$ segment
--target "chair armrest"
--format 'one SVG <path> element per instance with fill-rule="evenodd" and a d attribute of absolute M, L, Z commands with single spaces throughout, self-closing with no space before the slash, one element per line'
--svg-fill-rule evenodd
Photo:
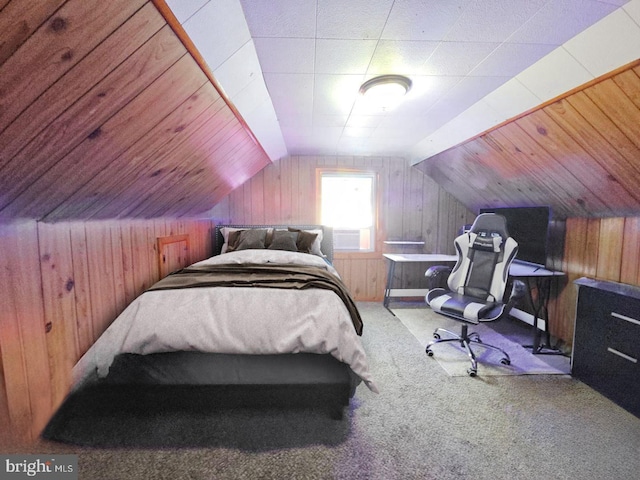
<path fill-rule="evenodd" d="M 446 288 L 447 284 L 447 280 L 452 271 L 452 267 L 449 266 L 440 265 L 436 266 L 432 266 L 426 271 L 425 275 L 428 279 L 428 286 L 429 290 L 436 288 Z"/>

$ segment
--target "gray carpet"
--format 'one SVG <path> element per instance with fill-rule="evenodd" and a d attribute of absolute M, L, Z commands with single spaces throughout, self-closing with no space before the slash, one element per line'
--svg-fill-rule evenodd
<path fill-rule="evenodd" d="M 527 478 L 562 479 L 635 479 L 640 468 L 640 421 L 582 383 L 564 375 L 547 375 L 451 377 L 435 361 L 424 354 L 424 349 L 398 319 L 377 303 L 359 303 L 365 325 L 363 339 L 380 392 L 376 395 L 360 386 L 344 421 L 320 419 L 311 412 L 250 411 L 231 414 L 223 426 L 228 430 L 229 444 L 207 448 L 121 448 L 113 449 L 77 448 L 43 441 L 31 449 L 38 453 L 78 453 L 81 479 L 333 479 L 516 479 Z M 16 452 L 29 453 L 16 445 Z M 157 426 L 166 429 L 169 435 L 170 425 Z M 245 439 L 256 437 L 255 443 Z"/>
<path fill-rule="evenodd" d="M 560 365 L 554 366 L 546 362 L 526 349 L 519 343 L 496 331 L 491 327 L 495 322 L 487 323 L 469 326 L 469 331 L 478 333 L 483 343 L 501 348 L 508 354 L 511 363 L 507 365 L 500 363 L 504 356 L 493 350 L 483 348 L 477 345 L 472 345 L 478 364 L 478 376 L 550 374 L 566 374 L 570 373 L 569 359 L 565 357 L 565 361 Z M 462 323 L 440 315 L 426 307 L 420 308 L 409 308 L 393 307 L 392 312 L 413 335 L 423 348 L 434 339 L 433 335 L 436 328 L 443 328 L 453 332 L 460 333 Z M 451 376 L 467 376 L 470 365 L 470 361 L 466 353 L 457 342 L 447 342 L 432 346 L 433 357 L 444 370 Z M 451 338 L 447 333 L 442 333 L 442 338 Z"/>

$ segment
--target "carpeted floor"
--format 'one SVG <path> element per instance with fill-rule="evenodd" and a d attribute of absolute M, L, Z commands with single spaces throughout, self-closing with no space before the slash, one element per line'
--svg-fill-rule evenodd
<path fill-rule="evenodd" d="M 469 331 L 478 333 L 483 343 L 501 348 L 507 353 L 511 362 L 508 366 L 501 363 L 503 357 L 499 352 L 476 345 L 472 346 L 478 362 L 478 375 L 490 376 L 503 375 L 564 374 L 570 373 L 570 362 L 568 357 L 563 357 L 555 360 L 555 366 L 543 361 L 544 357 L 532 354 L 530 349 L 525 349 L 518 341 L 529 327 L 521 327 L 519 332 L 514 332 L 518 325 L 513 325 L 508 334 L 498 333 L 492 326 L 500 322 L 487 323 L 469 326 Z M 395 307 L 391 309 L 393 313 L 413 335 L 423 348 L 434 339 L 433 335 L 436 328 L 444 328 L 452 332 L 460 333 L 462 323 L 440 315 L 425 306 L 421 308 L 409 308 Z M 451 376 L 465 376 L 470 366 L 469 358 L 456 341 L 433 346 L 433 357 L 444 370 Z M 451 338 L 448 334 L 443 333 L 441 338 Z"/>
<path fill-rule="evenodd" d="M 150 448 L 144 445 L 115 448 L 78 447 L 43 441 L 30 448 L 35 453 L 78 453 L 81 479 L 296 479 L 510 479 L 518 478 L 571 479 L 614 478 L 618 480 L 635 479 L 640 468 L 640 420 L 568 375 L 543 375 L 456 377 L 449 376 L 434 359 L 425 355 L 424 348 L 401 322 L 378 303 L 359 303 L 365 325 L 363 339 L 380 393 L 376 395 L 360 385 L 351 404 L 349 414 L 341 421 L 331 420 L 324 412 L 241 409 L 218 413 L 218 428 L 225 429 L 225 441 L 210 446 L 202 445 L 186 448 Z M 155 428 L 174 435 L 172 423 L 159 421 Z M 203 415 L 201 428 L 192 432 L 196 437 L 213 419 Z M 13 446 L 16 452 L 29 453 L 23 447 Z"/>

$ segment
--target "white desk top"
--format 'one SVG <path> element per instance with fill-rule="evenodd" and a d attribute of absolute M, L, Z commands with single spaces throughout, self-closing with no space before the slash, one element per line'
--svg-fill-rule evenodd
<path fill-rule="evenodd" d="M 400 263 L 423 262 L 457 262 L 457 255 L 435 254 L 386 254 L 386 253 L 382 255 L 388 259 L 395 262 Z"/>
<path fill-rule="evenodd" d="M 457 255 L 435 254 L 383 254 L 384 257 L 396 263 L 410 263 L 414 262 L 433 263 L 441 262 L 454 263 L 457 261 Z M 516 261 L 511 264 L 509 272 L 510 276 L 515 277 L 540 277 L 563 276 L 564 272 L 548 270 L 542 267 L 530 264 L 522 263 Z"/>

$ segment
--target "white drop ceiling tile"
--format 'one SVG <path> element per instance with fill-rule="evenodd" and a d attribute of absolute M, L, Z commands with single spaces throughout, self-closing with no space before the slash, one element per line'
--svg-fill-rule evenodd
<path fill-rule="evenodd" d="M 350 115 L 345 123 L 346 127 L 353 128 L 376 128 L 383 120 L 384 116 L 380 115 Z"/>
<path fill-rule="evenodd" d="M 252 109 L 250 113 L 243 116 L 247 124 L 256 137 L 267 154 L 272 161 L 287 155 L 287 149 L 271 102 L 268 100 Z"/>
<path fill-rule="evenodd" d="M 445 1 L 439 0 L 406 0 L 395 2 L 382 34 L 382 39 L 412 40 L 420 40 L 439 41 L 443 39 L 448 31 L 456 22 L 466 7 L 472 0 Z"/>
<path fill-rule="evenodd" d="M 502 42 L 517 30 L 543 6 L 547 0 L 484 0 L 471 3 L 465 10 L 460 18 L 447 34 L 445 38 L 448 41 L 489 42 Z"/>
<path fill-rule="evenodd" d="M 570 90 L 575 87 L 593 79 L 593 75 L 588 72 L 579 62 L 562 47 L 559 47 L 536 63 L 519 74 L 515 78 L 520 82 L 543 102 Z"/>
<path fill-rule="evenodd" d="M 630 0 L 599 0 L 600 2 L 605 3 L 606 3 L 618 6 L 622 6 L 630 2 L 628 1 Z M 631 4 L 632 3 L 637 0 L 632 0 Z"/>
<path fill-rule="evenodd" d="M 614 5 L 592 0 L 555 0 L 545 4 L 537 13 L 508 39 L 508 43 L 544 43 L 559 46 L 619 7 Z"/>
<path fill-rule="evenodd" d="M 640 27 L 623 9 L 619 9 L 568 42 L 564 45 L 565 49 L 595 77 L 602 75 L 622 65 L 638 59 L 640 50 Z"/>
<path fill-rule="evenodd" d="M 482 100 L 501 116 L 505 120 L 513 117 L 521 113 L 537 106 L 543 101 L 535 95 L 516 78 L 510 80 L 483 98 Z"/>
<path fill-rule="evenodd" d="M 271 100 L 262 76 L 247 84 L 244 88 L 233 95 L 229 95 L 232 101 L 240 113 L 244 116 L 254 108 L 266 101 Z"/>
<path fill-rule="evenodd" d="M 279 124 L 283 128 L 290 128 L 299 127 L 309 129 L 314 125 L 313 123 L 311 111 L 306 110 L 303 112 L 299 112 L 298 114 L 290 115 L 278 119 Z"/>
<path fill-rule="evenodd" d="M 518 44 L 504 43 L 497 48 L 476 67 L 470 74 L 473 76 L 514 76 L 542 58 L 556 48 L 552 45 L 540 44 Z"/>
<path fill-rule="evenodd" d="M 243 13 L 237 0 L 216 0 L 208 3 L 187 20 L 183 26 L 185 30 L 212 71 L 215 70 L 235 52 L 251 39 Z M 215 30 L 216 34 L 212 36 L 211 31 Z"/>
<path fill-rule="evenodd" d="M 489 55 L 493 51 L 499 46 L 499 43 L 487 42 L 442 42 L 426 62 L 422 70 L 425 75 L 440 75 L 449 76 L 466 75 Z"/>
<path fill-rule="evenodd" d="M 315 60 L 315 40 L 312 38 L 274 38 L 262 37 L 254 40 L 257 53 L 263 73 L 313 73 Z"/>
<path fill-rule="evenodd" d="M 438 103 L 445 103 L 449 105 L 451 109 L 455 109 L 459 113 L 508 81 L 510 77 L 465 77 L 459 82 L 446 94 L 442 98 Z"/>
<path fill-rule="evenodd" d="M 350 127 L 348 126 L 343 129 L 342 135 L 346 137 L 354 137 L 367 138 L 372 136 L 376 128 L 358 127 Z"/>
<path fill-rule="evenodd" d="M 465 77 L 459 76 L 411 76 L 412 83 L 412 87 L 403 100 L 395 109 L 398 115 L 406 115 L 410 116 L 423 115 L 427 112 L 429 108 L 460 82 Z"/>
<path fill-rule="evenodd" d="M 252 0 L 240 0 L 251 34 L 255 37 L 284 37 L 311 38 L 315 37 L 316 13 L 316 6 L 314 1 L 302 0 L 280 0 L 276 1 Z"/>
<path fill-rule="evenodd" d="M 632 0 L 624 6 L 623 9 L 636 23 L 640 25 L 640 0 Z"/>
<path fill-rule="evenodd" d="M 316 75 L 314 85 L 314 114 L 344 115 L 350 113 L 355 101 L 359 95 L 358 91 L 364 80 L 364 75 Z"/>
<path fill-rule="evenodd" d="M 349 118 L 350 118 L 348 114 L 336 115 L 329 115 L 314 113 L 312 116 L 312 123 L 314 127 L 338 127 L 342 128 L 347 122 Z"/>
<path fill-rule="evenodd" d="M 383 29 L 394 0 L 317 0 L 317 38 L 358 39 L 378 39 Z"/>
<path fill-rule="evenodd" d="M 210 0 L 167 0 L 167 4 L 180 23 L 182 24 L 207 3 Z"/>
<path fill-rule="evenodd" d="M 368 66 L 375 50 L 376 44 L 376 40 L 350 40 L 316 39 L 315 72 L 319 74 L 365 74 Z"/>
<path fill-rule="evenodd" d="M 423 65 L 438 46 L 440 42 L 424 41 L 408 41 L 380 40 L 377 45 L 367 73 L 371 75 L 392 74 L 401 74 L 405 75 L 420 74 L 425 74 Z"/>
<path fill-rule="evenodd" d="M 231 97 L 235 95 L 243 89 L 250 83 L 258 80 L 263 84 L 263 79 L 259 61 L 252 42 L 248 41 L 230 57 L 216 69 L 213 72 L 214 77 L 223 87 L 227 95 Z"/>
<path fill-rule="evenodd" d="M 307 74 L 271 74 L 264 74 L 265 82 L 273 103 L 276 112 L 279 118 L 286 116 L 299 114 L 300 111 L 305 112 L 310 112 L 313 105 L 313 88 L 314 82 L 313 75 Z"/>

